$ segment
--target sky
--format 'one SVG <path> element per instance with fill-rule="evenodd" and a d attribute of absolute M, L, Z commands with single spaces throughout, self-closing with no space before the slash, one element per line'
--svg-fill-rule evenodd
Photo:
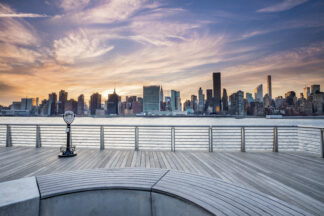
<path fill-rule="evenodd" d="M 99 92 L 104 98 L 116 88 L 116 92 L 122 96 L 131 95 L 142 96 L 143 85 L 161 85 L 167 95 L 171 89 L 179 90 L 183 101 L 193 94 L 197 95 L 200 86 L 204 91 L 212 88 L 212 72 L 221 72 L 222 80 L 222 88 L 226 88 L 229 94 L 239 91 L 252 92 L 257 85 L 262 84 L 266 94 L 266 75 L 272 75 L 273 96 L 284 95 L 286 91 L 294 90 L 298 94 L 303 91 L 303 87 L 319 83 L 324 90 L 324 0 L 229 0 L 225 1 L 203 0 L 32 0 L 25 1 L 17 0 L 0 0 L 0 104 L 7 105 L 24 97 L 34 97 L 47 98 L 49 93 L 63 89 L 69 92 L 69 98 L 75 98 L 83 92 L 87 100 L 92 93 Z"/>

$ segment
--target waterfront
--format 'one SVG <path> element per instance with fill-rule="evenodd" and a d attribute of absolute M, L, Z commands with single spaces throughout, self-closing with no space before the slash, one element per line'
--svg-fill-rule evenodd
<path fill-rule="evenodd" d="M 296 119 L 277 119 L 255 118 L 249 118 L 237 119 L 233 118 L 209 117 L 117 117 L 103 118 L 81 117 L 76 117 L 73 124 L 104 124 L 123 125 L 127 124 L 138 125 L 279 125 L 296 125 L 305 126 L 324 127 L 324 119 L 308 119 L 304 118 Z M 0 117 L 0 124 L 65 124 L 61 117 Z"/>

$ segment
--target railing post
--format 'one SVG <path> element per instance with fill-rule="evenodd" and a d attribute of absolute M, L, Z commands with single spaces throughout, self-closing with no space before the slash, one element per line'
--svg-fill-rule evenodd
<path fill-rule="evenodd" d="M 40 148 L 41 146 L 41 136 L 40 127 L 38 124 L 36 127 L 36 148 Z"/>
<path fill-rule="evenodd" d="M 171 127 L 171 151 L 174 152 L 175 152 L 175 128 L 173 127 Z"/>
<path fill-rule="evenodd" d="M 324 158 L 324 129 L 319 130 L 321 131 L 321 157 Z"/>
<path fill-rule="evenodd" d="M 139 143 L 138 140 L 139 134 L 139 130 L 137 126 L 135 128 L 135 151 L 138 151 L 139 149 L 139 145 L 138 147 Z"/>
<path fill-rule="evenodd" d="M 241 152 L 245 152 L 245 127 L 241 127 Z"/>
<path fill-rule="evenodd" d="M 211 127 L 210 126 L 208 132 L 209 130 L 209 152 L 213 152 L 213 128 Z"/>
<path fill-rule="evenodd" d="M 11 129 L 11 126 L 9 125 L 7 125 L 6 130 L 6 147 L 11 147 L 12 145 Z"/>
<path fill-rule="evenodd" d="M 274 127 L 273 134 L 273 152 L 278 152 L 278 128 L 276 127 Z"/>
<path fill-rule="evenodd" d="M 100 126 L 100 150 L 104 150 L 105 146 L 104 145 L 104 127 L 102 126 Z"/>

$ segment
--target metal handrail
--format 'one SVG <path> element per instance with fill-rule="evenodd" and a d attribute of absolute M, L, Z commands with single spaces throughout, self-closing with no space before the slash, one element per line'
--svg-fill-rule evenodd
<path fill-rule="evenodd" d="M 208 135 L 208 149 L 211 153 L 213 150 L 213 131 L 217 131 L 217 128 L 239 128 L 240 130 L 241 144 L 240 148 L 242 152 L 246 152 L 246 128 L 273 128 L 273 141 L 272 152 L 278 152 L 278 147 L 279 143 L 278 136 L 278 128 L 289 128 L 316 129 L 320 130 L 321 144 L 320 150 L 322 158 L 324 155 L 324 128 L 322 127 L 299 125 L 159 125 L 137 124 L 124 124 L 120 125 L 116 124 L 75 124 L 71 127 L 100 127 L 99 137 L 100 141 L 100 148 L 102 151 L 105 147 L 104 140 L 105 140 L 104 127 L 127 128 L 133 128 L 135 133 L 134 134 L 134 149 L 139 151 L 139 132 L 140 128 L 170 128 L 171 132 L 171 138 L 170 142 L 171 144 L 170 148 L 172 152 L 176 150 L 176 140 L 175 136 L 176 132 L 175 128 L 207 128 L 206 132 Z M 12 136 L 11 127 L 14 126 L 28 127 L 31 126 L 36 128 L 36 147 L 38 148 L 42 146 L 41 139 L 41 127 L 65 127 L 65 124 L 35 124 L 13 123 L 5 124 L 1 123 L 0 126 L 6 126 L 6 146 L 8 147 L 12 146 Z M 196 136 L 194 134 L 188 134 L 184 136 L 187 138 Z M 17 137 L 22 137 L 23 133 L 18 135 L 14 135 Z"/>

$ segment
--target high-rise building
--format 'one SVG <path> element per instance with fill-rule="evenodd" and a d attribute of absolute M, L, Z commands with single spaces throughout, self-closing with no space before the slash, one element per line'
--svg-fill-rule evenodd
<path fill-rule="evenodd" d="M 194 112 L 197 112 L 198 110 L 198 103 L 197 96 L 195 95 L 191 95 L 191 106 Z"/>
<path fill-rule="evenodd" d="M 294 91 L 290 91 L 286 93 L 285 94 L 285 100 L 287 104 L 288 105 L 292 106 L 295 105 L 295 104 L 297 101 L 296 93 Z"/>
<path fill-rule="evenodd" d="M 117 115 L 119 114 L 118 111 L 118 105 L 121 100 L 120 96 L 117 95 L 115 91 L 115 88 L 113 94 L 109 94 L 108 97 L 108 99 L 106 103 L 107 109 L 106 114 L 110 115 L 113 114 Z"/>
<path fill-rule="evenodd" d="M 84 115 L 84 104 L 85 106 L 84 100 L 84 96 L 82 93 L 78 98 L 77 110 L 77 114 L 80 115 Z"/>
<path fill-rule="evenodd" d="M 91 115 L 95 115 L 96 114 L 96 110 L 99 109 L 101 109 L 101 95 L 99 93 L 95 93 L 91 95 L 90 100 L 90 113 Z"/>
<path fill-rule="evenodd" d="M 247 92 L 246 95 L 246 99 L 249 104 L 252 102 L 254 102 L 252 95 L 252 94 Z"/>
<path fill-rule="evenodd" d="M 221 110 L 221 73 L 219 72 L 214 72 L 213 75 L 213 89 L 214 107 L 214 112 L 220 112 Z"/>
<path fill-rule="evenodd" d="M 148 112 L 155 112 L 160 111 L 160 94 L 161 94 L 160 90 L 160 86 L 143 86 L 143 112 L 147 113 Z"/>
<path fill-rule="evenodd" d="M 204 96 L 203 91 L 201 87 L 200 86 L 198 93 L 198 102 L 199 100 L 198 105 L 198 111 L 202 113 L 203 111 L 204 113 L 205 101 L 205 94 Z"/>
<path fill-rule="evenodd" d="M 311 85 L 311 94 L 315 94 L 320 92 L 320 85 L 316 84 L 317 85 Z"/>
<path fill-rule="evenodd" d="M 49 94 L 48 105 L 48 111 L 47 115 L 51 116 L 56 115 L 57 115 L 57 95 L 54 91 L 53 93 Z"/>
<path fill-rule="evenodd" d="M 223 111 L 228 111 L 228 100 L 227 91 L 224 87 L 223 89 L 223 93 L 222 102 L 222 107 Z"/>
<path fill-rule="evenodd" d="M 181 104 L 180 91 L 171 90 L 171 107 L 172 111 L 181 111 Z"/>
<path fill-rule="evenodd" d="M 272 100 L 272 88 L 271 79 L 271 75 L 268 75 L 267 78 L 267 91 L 269 99 L 270 100 Z"/>
<path fill-rule="evenodd" d="M 21 101 L 21 105 L 20 110 L 27 110 L 31 111 L 32 109 L 36 107 L 36 99 L 34 98 L 22 98 Z"/>
<path fill-rule="evenodd" d="M 74 111 L 72 112 L 77 113 L 78 103 L 78 102 L 73 99 L 69 99 L 71 100 L 67 100 L 64 105 L 65 109 L 64 111 Z"/>
<path fill-rule="evenodd" d="M 171 97 L 170 96 L 166 96 L 165 99 L 165 110 L 167 111 L 171 111 Z"/>
<path fill-rule="evenodd" d="M 58 114 L 64 114 L 65 110 L 65 105 L 67 101 L 68 95 L 69 94 L 65 91 L 63 90 L 62 89 L 59 93 L 58 109 Z"/>
<path fill-rule="evenodd" d="M 212 89 L 207 89 L 206 92 L 206 98 L 205 111 L 212 110 L 209 112 L 208 113 L 212 112 L 213 108 L 213 95 L 212 91 L 213 93 Z"/>
<path fill-rule="evenodd" d="M 255 97 L 255 101 L 258 102 L 263 103 L 263 85 L 261 84 L 255 88 L 254 93 Z"/>
<path fill-rule="evenodd" d="M 230 103 L 231 101 L 230 109 L 230 113 L 233 115 L 238 115 L 240 116 L 245 115 L 244 104 L 244 93 L 243 91 L 239 91 L 235 93 L 233 93 L 230 97 Z"/>
<path fill-rule="evenodd" d="M 307 100 L 310 95 L 310 87 L 305 87 L 304 90 L 304 96 Z"/>

